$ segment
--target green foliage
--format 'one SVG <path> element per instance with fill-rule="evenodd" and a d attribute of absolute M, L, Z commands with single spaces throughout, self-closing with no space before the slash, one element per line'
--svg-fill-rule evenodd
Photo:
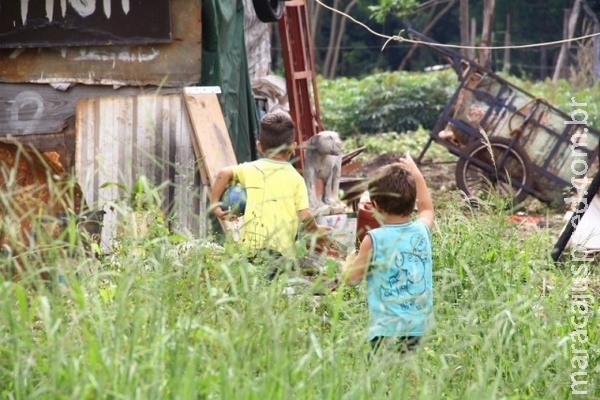
<path fill-rule="evenodd" d="M 366 134 L 392 132 L 402 133 L 416 130 L 420 127 L 426 130 L 431 130 L 458 86 L 457 75 L 451 70 L 425 73 L 395 72 L 378 73 L 361 79 L 349 78 L 341 78 L 333 80 L 320 79 L 318 83 L 322 122 L 327 129 L 338 131 L 345 138 L 358 134 Z M 586 103 L 586 107 L 577 107 L 584 109 L 588 115 L 588 124 L 600 130 L 600 82 L 594 87 L 576 88 L 564 80 L 560 80 L 555 84 L 548 80 L 541 82 L 533 82 L 519 79 L 513 76 L 503 76 L 503 78 L 535 96 L 540 97 L 564 112 L 569 113 L 575 109 L 572 105 L 572 98 L 579 103 Z"/>
<path fill-rule="evenodd" d="M 360 133 L 402 132 L 416 129 L 420 126 L 431 130 L 456 87 L 456 76 L 449 70 L 432 73 L 387 72 L 371 75 L 359 80 L 350 78 L 342 78 L 328 81 L 319 80 L 320 101 L 323 125 L 329 129 L 336 130 L 343 136 Z"/>
<path fill-rule="evenodd" d="M 178 244 L 163 241 L 160 248 L 143 256 L 127 250 L 111 257 L 123 267 L 113 270 L 106 261 L 87 278 L 75 273 L 85 267 L 85 260 L 63 260 L 68 267 L 66 286 L 36 283 L 37 291 L 22 283 L 2 282 L 0 289 L 0 388 L 1 398 L 152 399 L 182 398 L 349 399 L 534 399 L 571 398 L 571 305 L 569 298 L 573 276 L 569 263 L 557 269 L 547 257 L 553 240 L 550 230 L 538 230 L 526 235 L 491 204 L 474 210 L 455 200 L 436 204 L 438 219 L 432 234 L 434 245 L 435 328 L 416 351 L 399 360 L 397 354 L 383 354 L 369 363 L 366 358 L 369 347 L 366 341 L 367 312 L 364 287 L 342 287 L 326 296 L 314 297 L 309 292 L 291 296 L 282 294 L 287 282 L 285 276 L 269 284 L 263 278 L 266 265 L 250 265 L 235 246 L 222 247 L 201 239 Z M 598 318 L 591 307 L 585 329 L 590 340 L 584 347 L 589 358 L 588 385 L 591 397 L 600 395 L 600 382 L 591 369 L 600 361 Z M 594 268 L 590 267 L 590 294 L 594 295 Z"/>
<path fill-rule="evenodd" d="M 373 6 L 369 6 L 369 9 L 372 13 L 372 18 L 379 22 L 379 23 L 383 23 L 390 14 L 392 14 L 398 17 L 402 17 L 410 13 L 415 7 L 419 2 L 416 0 L 379 0 L 377 4 Z"/>
<path fill-rule="evenodd" d="M 364 145 L 365 151 L 357 156 L 356 160 L 367 160 L 375 155 L 391 152 L 403 154 L 409 152 L 414 159 L 418 156 L 429 140 L 429 131 L 419 127 L 416 131 L 410 131 L 402 133 L 395 132 L 391 132 L 374 135 L 352 135 L 344 139 L 344 148 L 347 153 Z M 449 152 L 446 148 L 441 145 L 434 142 L 428 150 L 426 156 L 437 161 L 456 161 L 456 157 Z"/>

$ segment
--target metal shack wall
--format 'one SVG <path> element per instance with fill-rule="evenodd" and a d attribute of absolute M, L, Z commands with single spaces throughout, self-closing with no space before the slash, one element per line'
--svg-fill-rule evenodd
<path fill-rule="evenodd" d="M 197 235 L 204 231 L 204 216 L 200 215 L 202 196 L 200 177 L 193 149 L 191 125 L 180 94 L 158 96 L 150 95 L 105 97 L 81 100 L 77 106 L 76 135 L 76 173 L 86 200 L 97 209 L 106 210 L 102 240 L 103 248 L 109 248 L 117 233 L 118 211 L 123 207 L 121 199 L 126 196 L 138 177 L 144 175 L 160 189 L 163 202 L 163 212 L 173 218 L 172 229 L 181 233 Z"/>

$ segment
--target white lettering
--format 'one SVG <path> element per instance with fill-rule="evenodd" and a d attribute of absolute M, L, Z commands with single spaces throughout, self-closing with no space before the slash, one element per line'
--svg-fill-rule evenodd
<path fill-rule="evenodd" d="M 22 24 L 25 25 L 27 20 L 28 8 L 29 0 L 21 0 L 21 16 Z"/>
<path fill-rule="evenodd" d="M 10 120 L 20 133 L 28 133 L 34 131 L 34 129 L 38 124 L 44 112 L 44 104 L 43 99 L 39 93 L 32 91 L 25 91 L 18 94 L 12 102 L 12 104 L 9 109 Z M 35 110 L 30 118 L 23 120 L 20 115 L 22 107 L 33 106 Z"/>
<path fill-rule="evenodd" d="M 152 48 L 150 53 L 142 53 L 141 51 L 134 53 L 127 51 L 116 52 L 90 48 L 81 48 L 79 53 L 81 54 L 73 59 L 76 61 L 104 61 L 113 62 L 117 61 L 128 62 L 146 62 L 154 60 L 159 54 L 159 50 Z"/>
<path fill-rule="evenodd" d="M 96 9 L 96 5 L 94 0 L 69 0 L 70 5 L 75 9 L 80 16 L 86 17 L 94 13 L 95 9 Z"/>
<path fill-rule="evenodd" d="M 587 390 L 578 390 L 580 385 L 582 385 L 585 387 L 582 389 L 586 389 L 587 384 L 587 380 L 581 380 L 581 381 L 577 379 L 578 376 L 582 376 L 587 377 L 587 372 L 585 371 L 578 371 L 572 373 L 571 376 L 572 383 L 571 388 L 573 394 L 587 394 Z"/>
<path fill-rule="evenodd" d="M 570 204 L 571 206 L 571 211 L 575 212 L 576 213 L 585 213 L 587 210 L 588 206 L 587 199 L 584 197 L 580 199 L 578 198 L 570 197 L 572 198 L 564 198 L 566 204 Z M 581 210 L 576 209 L 578 208 L 580 202 L 584 204 L 584 208 Z"/>
<path fill-rule="evenodd" d="M 570 336 L 572 341 L 576 341 L 575 337 L 577 337 L 579 343 L 587 343 L 588 341 L 588 339 L 587 330 L 576 330 L 578 331 L 573 331 Z"/>
<path fill-rule="evenodd" d="M 571 364 L 573 368 L 576 368 L 584 370 L 587 369 L 588 365 L 588 357 L 589 356 L 586 355 L 582 356 L 576 356 L 571 359 Z M 577 367 L 575 366 L 575 362 L 577 363 Z"/>
<path fill-rule="evenodd" d="M 571 323 L 573 327 L 579 329 L 584 329 L 586 326 L 588 321 L 588 317 L 587 315 L 582 317 L 583 321 L 582 323 L 578 324 L 574 316 L 571 317 Z M 578 351 L 578 352 L 587 353 L 587 351 L 583 350 L 582 351 Z M 572 349 L 574 353 L 576 352 L 574 348 Z"/>
<path fill-rule="evenodd" d="M 576 159 L 571 163 L 571 167 L 573 174 L 581 176 L 586 174 L 588 170 L 588 165 L 586 161 L 582 159 Z M 583 164 L 583 168 L 579 171 L 576 166 L 580 164 Z"/>
<path fill-rule="evenodd" d="M 111 13 L 111 0 L 104 0 L 103 6 L 105 15 L 106 15 L 107 19 L 110 19 Z"/>
<path fill-rule="evenodd" d="M 66 16 L 67 10 L 67 3 L 82 17 L 87 17 L 93 14 L 96 10 L 98 0 L 60 0 L 60 11 L 63 18 Z M 54 8 L 55 0 L 45 0 L 45 9 L 47 18 L 51 23 L 54 19 Z M 25 25 L 28 18 L 28 9 L 30 0 L 20 0 L 22 25 Z M 102 0 L 104 13 L 109 20 L 112 14 L 111 0 Z M 130 0 L 121 0 L 121 8 L 126 15 L 129 14 L 130 8 Z"/>
<path fill-rule="evenodd" d="M 576 301 L 571 304 L 571 309 L 572 313 L 576 313 L 578 312 L 581 314 L 587 314 L 589 310 L 587 301 Z"/>
<path fill-rule="evenodd" d="M 52 22 L 53 20 L 54 4 L 54 0 L 46 0 L 46 15 L 49 21 Z"/>
<path fill-rule="evenodd" d="M 571 148 L 572 156 L 583 156 L 587 155 L 583 152 L 577 152 L 577 147 L 578 147 L 582 146 L 587 147 L 587 143 L 585 141 L 587 137 L 586 130 L 587 132 L 587 128 L 585 128 L 583 133 L 576 132 L 571 138 L 571 144 L 572 142 Z"/>

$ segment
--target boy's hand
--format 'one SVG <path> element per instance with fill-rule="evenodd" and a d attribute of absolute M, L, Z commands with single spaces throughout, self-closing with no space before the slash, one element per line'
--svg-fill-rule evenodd
<path fill-rule="evenodd" d="M 235 215 L 229 210 L 224 211 L 220 206 L 216 206 L 212 210 L 216 217 L 224 221 L 235 221 L 239 218 Z"/>
<path fill-rule="evenodd" d="M 329 231 L 333 230 L 333 227 L 328 225 L 318 225 L 317 223 L 318 234 L 322 236 L 326 236 L 327 235 Z"/>
<path fill-rule="evenodd" d="M 407 152 L 403 158 L 400 158 L 399 163 L 407 170 L 414 174 L 419 173 L 420 175 L 420 169 L 419 171 L 418 167 L 408 152 Z"/>
<path fill-rule="evenodd" d="M 341 271 L 344 272 L 348 269 L 348 267 L 352 265 L 358 253 L 356 249 L 348 253 L 344 261 L 341 262 Z"/>

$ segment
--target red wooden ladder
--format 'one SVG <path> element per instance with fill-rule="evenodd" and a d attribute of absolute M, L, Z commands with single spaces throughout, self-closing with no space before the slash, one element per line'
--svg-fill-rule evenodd
<path fill-rule="evenodd" d="M 300 147 L 312 136 L 323 130 L 320 116 L 313 51 L 307 9 L 306 0 L 293 0 L 284 2 L 285 6 L 284 14 L 278 22 L 283 55 L 290 112 L 297 129 L 297 141 Z M 300 148 L 296 154 L 299 161 L 299 169 L 304 167 L 304 154 Z"/>

